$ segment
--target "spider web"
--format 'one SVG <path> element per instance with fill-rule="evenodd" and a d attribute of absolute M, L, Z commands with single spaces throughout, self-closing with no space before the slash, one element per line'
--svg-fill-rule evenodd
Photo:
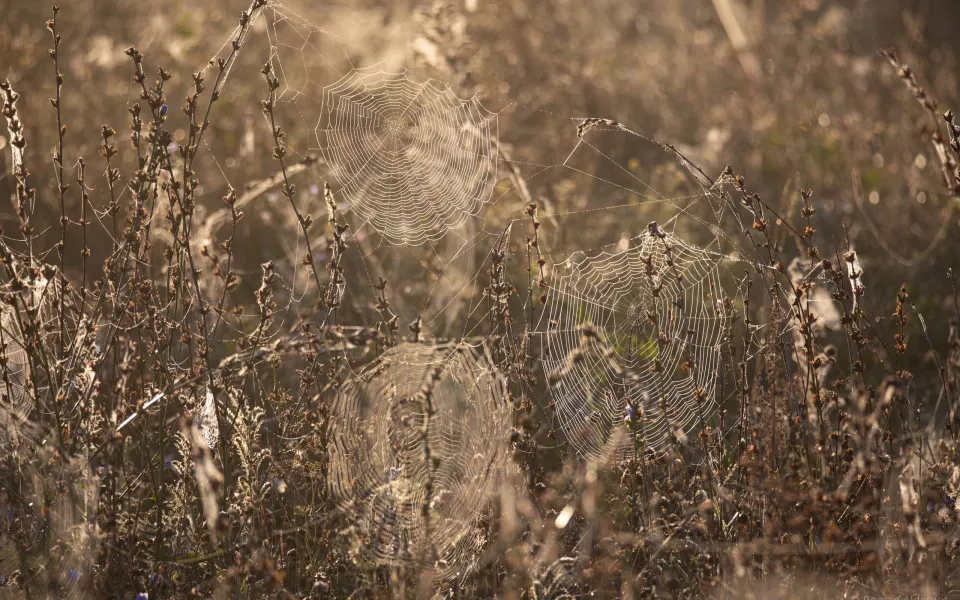
<path fill-rule="evenodd" d="M 428 78 L 413 77 L 407 70 L 390 70 L 382 60 L 365 66 L 357 66 L 359 51 L 320 27 L 315 26 L 278 4 L 272 4 L 267 26 L 271 60 L 275 63 L 282 83 L 277 105 L 289 104 L 308 134 L 300 152 L 320 155 L 322 175 L 336 187 L 338 198 L 345 203 L 358 223 L 356 230 L 369 226 L 390 245 L 416 246 L 439 241 L 451 230 L 460 228 L 468 218 L 479 214 L 488 201 L 496 178 L 497 115 L 484 109 L 476 97 L 460 98 L 447 86 Z"/>
<path fill-rule="evenodd" d="M 64 456 L 48 441 L 50 432 L 42 432 L 30 422 L 22 421 L 17 424 L 15 438 L 0 445 L 5 455 L 0 464 L 0 484 L 11 493 L 0 498 L 0 506 L 5 524 L 1 530 L 11 535 L 0 535 L 0 568 L 7 573 L 20 569 L 23 578 L 22 586 L 37 597 L 64 598 L 70 600 L 93 599 L 91 569 L 96 558 L 98 541 L 97 515 L 99 480 L 92 472 L 85 452 L 74 456 Z"/>
<path fill-rule="evenodd" d="M 617 462 L 644 451 L 660 451 L 669 443 L 671 433 L 688 431 L 697 423 L 703 424 L 715 407 L 714 397 L 725 318 L 718 298 L 721 288 L 717 256 L 679 239 L 675 234 L 646 232 L 628 241 L 625 250 L 571 257 L 569 272 L 557 274 L 549 290 L 543 367 L 547 375 L 556 377 L 552 387 L 561 426 L 580 454 L 595 460 L 613 453 Z M 623 372 L 610 368 L 607 353 L 595 348 L 580 353 L 584 325 L 593 324 Z M 617 430 L 631 425 L 636 435 L 616 435 Z"/>
<path fill-rule="evenodd" d="M 495 115 L 485 111 L 476 98 L 461 100 L 449 89 L 438 89 L 430 83 L 416 83 L 405 73 L 390 73 L 378 66 L 355 70 L 324 90 L 321 123 L 314 131 L 321 152 L 330 168 L 330 173 L 341 183 L 341 194 L 357 215 L 393 243 L 400 245 L 418 245 L 439 239 L 450 229 L 460 228 L 468 217 L 478 214 L 491 192 L 491 182 L 496 179 L 492 139 L 496 132 Z"/>
<path fill-rule="evenodd" d="M 329 487 L 341 510 L 347 515 L 360 544 L 377 563 L 403 565 L 432 556 L 445 577 L 454 577 L 468 572 L 484 542 L 484 533 L 476 526 L 486 513 L 488 496 L 505 477 L 511 461 L 508 446 L 510 415 L 506 383 L 491 364 L 483 347 L 439 346 L 405 343 L 387 350 L 379 360 L 347 383 L 331 405 L 330 436 L 331 443 Z"/>
<path fill-rule="evenodd" d="M 30 411 L 29 395 L 24 387 L 28 379 L 28 361 L 22 334 L 12 308 L 2 305 L 0 309 L 0 341 L 4 347 L 2 351 L 5 362 L 4 378 L 0 380 L 0 449 L 7 450 L 9 444 L 15 443 L 17 436 L 17 423 L 27 417 Z"/>

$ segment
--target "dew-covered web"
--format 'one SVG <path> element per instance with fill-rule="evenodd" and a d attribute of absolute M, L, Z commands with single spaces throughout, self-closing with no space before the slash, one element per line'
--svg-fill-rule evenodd
<path fill-rule="evenodd" d="M 32 422 L 0 409 L 0 424 L 6 427 L 0 434 L 0 484 L 7 493 L 0 497 L 0 509 L 5 525 L 0 534 L 0 568 L 6 574 L 19 570 L 23 579 L 21 585 L 44 598 L 63 598 L 67 600 L 84 600 L 95 597 L 91 592 L 92 567 L 96 558 L 99 539 L 97 512 L 100 481 L 91 469 L 86 450 L 68 455 L 54 447 L 54 432 L 41 430 Z"/>
<path fill-rule="evenodd" d="M 341 194 L 358 216 L 395 244 L 416 245 L 440 239 L 450 229 L 459 228 L 469 216 L 478 214 L 489 196 L 496 177 L 493 139 L 496 134 L 496 116 L 486 111 L 475 98 L 461 100 L 449 89 L 441 89 L 428 82 L 419 84 L 406 73 L 389 73 L 380 65 L 351 72 L 324 90 L 322 119 L 314 131 L 319 149 L 329 166 L 331 175 L 341 182 Z"/>
<path fill-rule="evenodd" d="M 357 50 L 322 28 L 313 25 L 277 4 L 271 5 L 266 21 L 272 56 L 282 85 L 277 103 L 291 105 L 307 134 L 300 151 L 317 155 L 321 160 L 317 170 L 336 187 L 337 196 L 354 214 L 358 229 L 369 226 L 390 245 L 417 246 L 442 239 L 449 231 L 459 229 L 468 218 L 480 214 L 490 197 L 496 178 L 497 115 L 485 109 L 476 97 L 461 98 L 445 84 L 400 68 L 391 68 L 381 60 L 361 62 Z"/>
<path fill-rule="evenodd" d="M 649 231 L 628 240 L 619 251 L 575 255 L 556 271 L 547 298 L 545 346 L 542 364 L 551 382 L 560 424 L 579 453 L 594 460 L 611 456 L 618 461 L 645 451 L 661 451 L 674 433 L 687 431 L 713 414 L 724 324 L 718 256 L 651 225 Z M 602 345 L 584 343 L 584 326 L 593 326 Z M 636 436 L 615 434 L 630 423 Z"/>
<path fill-rule="evenodd" d="M 5 451 L 16 439 L 17 423 L 26 417 L 30 410 L 30 399 L 25 387 L 28 380 L 28 361 L 23 337 L 19 325 L 12 309 L 4 305 L 0 307 L 0 345 L 3 349 L 6 377 L 0 381 L 0 451 Z"/>
<path fill-rule="evenodd" d="M 508 444 L 511 413 L 504 378 L 493 368 L 483 346 L 433 346 L 405 343 L 387 350 L 375 363 L 349 381 L 331 403 L 329 488 L 340 509 L 345 513 L 360 548 L 378 563 L 408 564 L 422 559 L 436 565 L 448 578 L 468 572 L 485 542 L 484 532 L 476 526 L 486 513 L 488 499 L 507 474 L 511 461 Z"/>

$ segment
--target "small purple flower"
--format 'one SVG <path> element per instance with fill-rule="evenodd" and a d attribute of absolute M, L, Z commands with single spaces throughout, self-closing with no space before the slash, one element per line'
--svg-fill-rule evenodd
<path fill-rule="evenodd" d="M 168 109 L 168 105 L 164 104 L 160 107 L 159 112 L 160 116 L 162 117 L 166 116 Z"/>
<path fill-rule="evenodd" d="M 927 503 L 927 512 L 932 512 L 935 510 L 935 506 L 933 502 L 932 501 Z"/>
<path fill-rule="evenodd" d="M 141 592 L 136 595 L 134 600 L 148 600 L 148 594 L 145 592 Z"/>
<path fill-rule="evenodd" d="M 635 407 L 627 403 L 625 420 L 632 421 L 636 419 L 636 411 Z"/>
<path fill-rule="evenodd" d="M 81 576 L 80 572 L 74 569 L 70 569 L 67 573 L 67 581 L 72 584 L 74 584 L 78 582 Z"/>
<path fill-rule="evenodd" d="M 150 575 L 149 581 L 151 585 L 157 585 L 159 582 L 160 578 L 159 574 L 155 573 Z"/>

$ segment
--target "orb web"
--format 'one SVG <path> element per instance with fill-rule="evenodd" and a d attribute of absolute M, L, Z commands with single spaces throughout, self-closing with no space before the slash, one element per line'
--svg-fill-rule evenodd
<path fill-rule="evenodd" d="M 81 600 L 98 596 L 93 591 L 94 572 L 93 567 L 97 554 L 99 536 L 97 517 L 99 479 L 92 471 L 86 453 L 66 456 L 55 448 L 49 431 L 43 432 L 32 421 L 19 424 L 19 442 L 14 449 L 8 448 L 0 465 L 0 487 L 17 493 L 0 495 L 0 561 L 7 574 L 14 570 L 13 564 L 21 573 L 20 587 L 28 593 L 25 597 Z"/>
<path fill-rule="evenodd" d="M 469 573 L 485 541 L 478 524 L 486 513 L 488 497 L 507 473 L 511 460 L 508 448 L 510 417 L 507 388 L 503 377 L 496 371 L 483 347 L 437 346 L 405 343 L 387 350 L 375 364 L 343 385 L 331 407 L 329 488 L 340 509 L 347 515 L 358 545 L 377 563 L 396 565 L 414 563 L 427 557 L 447 578 Z"/>
<path fill-rule="evenodd" d="M 615 253 L 602 252 L 592 256 L 576 255 L 568 261 L 569 272 L 557 275 L 549 290 L 543 366 L 551 382 L 559 423 L 572 445 L 587 459 L 623 461 L 642 452 L 663 452 L 673 434 L 689 431 L 712 412 L 725 316 L 718 303 L 720 290 L 719 259 L 714 254 L 682 240 L 672 233 L 646 233 L 631 239 L 628 247 Z M 585 345 L 582 338 L 583 326 L 590 324 L 598 333 L 604 347 Z M 626 419 L 631 419 L 634 435 L 630 435 Z M 611 358 L 618 366 L 611 369 Z"/>
<path fill-rule="evenodd" d="M 0 357 L 4 362 L 0 363 L 0 451 L 17 445 L 18 425 L 28 417 L 35 406 L 28 388 L 30 377 L 30 361 L 26 350 L 32 342 L 23 332 L 21 324 L 24 317 L 15 306 L 4 304 L 0 307 Z M 19 299 L 25 307 L 35 308 L 37 317 L 46 328 L 56 322 L 55 299 L 59 293 L 58 281 L 39 278 L 35 283 L 19 293 Z M 39 343 L 46 345 L 51 343 L 52 335 L 42 335 Z M 3 286 L 6 291 L 10 286 Z"/>
<path fill-rule="evenodd" d="M 475 98 L 461 100 L 448 88 L 440 89 L 429 83 L 416 83 L 405 73 L 388 73 L 379 66 L 352 70 L 335 83 L 324 88 L 322 113 L 316 133 L 318 146 L 332 174 L 340 184 L 342 197 L 359 216 L 393 244 L 416 245 L 440 239 L 448 230 L 459 228 L 468 217 L 478 214 L 489 197 L 496 178 L 494 140 L 496 133 L 495 116 L 484 109 Z"/>
<path fill-rule="evenodd" d="M 0 341 L 2 345 L 0 356 L 5 362 L 0 367 L 0 449 L 5 449 L 7 445 L 15 442 L 17 436 L 15 424 L 27 417 L 30 411 L 30 399 L 24 387 L 27 379 L 28 362 L 22 334 L 12 309 L 0 305 Z"/>

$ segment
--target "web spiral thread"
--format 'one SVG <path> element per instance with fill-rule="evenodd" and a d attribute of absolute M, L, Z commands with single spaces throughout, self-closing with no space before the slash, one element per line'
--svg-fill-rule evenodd
<path fill-rule="evenodd" d="M 508 450 L 510 415 L 507 386 L 482 347 L 452 346 L 433 347 L 409 342 L 387 350 L 375 364 L 345 385 L 332 404 L 330 419 L 330 492 L 353 526 L 359 543 L 377 563 L 397 565 L 412 563 L 427 555 L 448 578 L 468 573 L 484 542 L 484 534 L 476 525 L 486 512 L 488 496 L 505 476 L 511 460 Z M 427 425 L 427 407 L 432 405 L 432 414 Z M 429 403 L 424 397 L 427 389 L 431 390 Z M 429 445 L 430 459 L 424 449 Z"/>
<path fill-rule="evenodd" d="M 583 457 L 595 460 L 627 460 L 642 452 L 661 453 L 675 433 L 689 431 L 712 413 L 725 317 L 718 303 L 720 290 L 718 259 L 710 253 L 659 230 L 634 237 L 627 248 L 615 253 L 602 252 L 594 256 L 576 255 L 569 261 L 570 271 L 555 278 L 549 293 L 543 367 L 552 381 L 551 388 L 560 425 L 570 442 Z M 583 327 L 589 324 L 596 330 L 605 347 L 583 344 Z"/>

